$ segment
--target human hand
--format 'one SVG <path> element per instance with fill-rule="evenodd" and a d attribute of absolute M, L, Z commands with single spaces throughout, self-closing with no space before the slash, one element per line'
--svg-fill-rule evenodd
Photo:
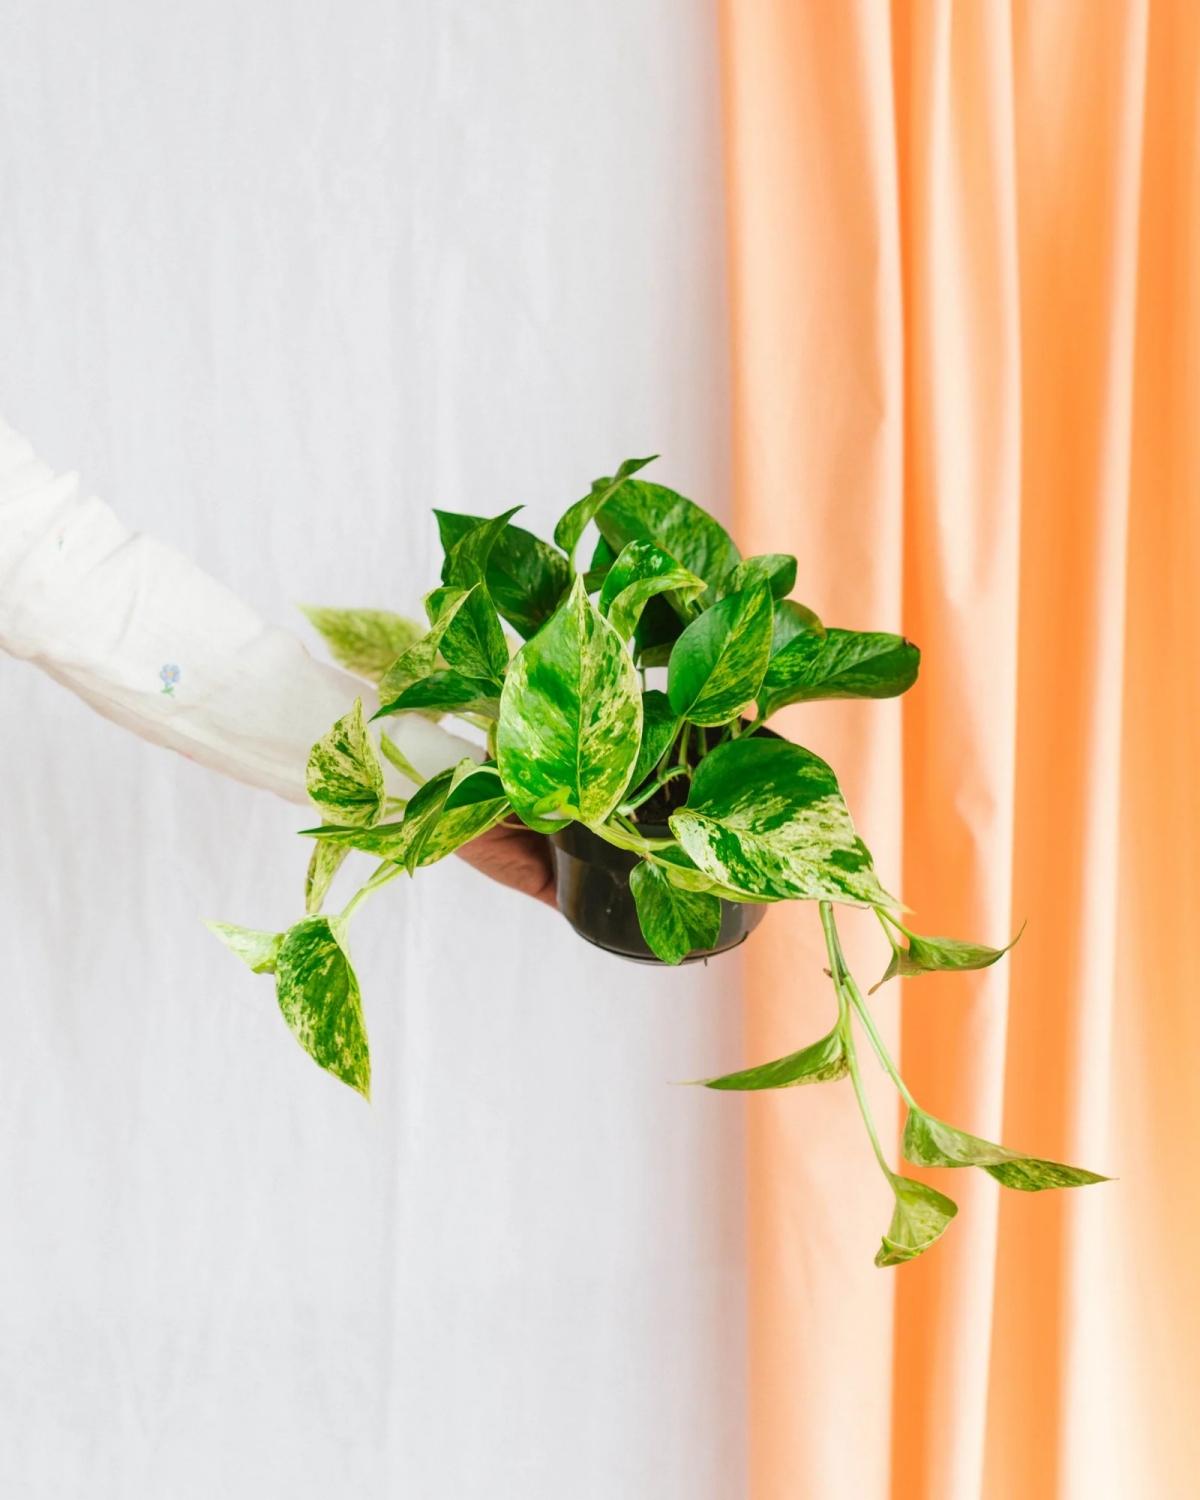
<path fill-rule="evenodd" d="M 457 855 L 489 878 L 557 909 L 555 878 L 549 839 L 519 824 L 500 823 L 457 850 Z"/>

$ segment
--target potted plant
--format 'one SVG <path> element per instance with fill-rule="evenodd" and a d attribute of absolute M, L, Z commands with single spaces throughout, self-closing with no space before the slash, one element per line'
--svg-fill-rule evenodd
<path fill-rule="evenodd" d="M 391 880 L 439 860 L 509 817 L 554 841 L 560 907 L 582 936 L 625 957 L 676 964 L 722 952 L 743 940 L 773 902 L 817 901 L 826 941 L 837 1015 L 829 1033 L 788 1057 L 706 1081 L 714 1089 L 756 1091 L 850 1078 L 879 1164 L 895 1193 L 895 1211 L 876 1260 L 882 1266 L 910 1260 L 939 1238 L 957 1209 L 942 1192 L 891 1170 L 873 1126 L 859 1071 L 855 1018 L 908 1107 L 901 1155 L 918 1166 L 980 1167 L 1008 1187 L 1033 1191 L 1103 1181 L 1091 1172 L 1025 1155 L 969 1135 L 920 1110 L 892 1060 L 842 953 L 833 908 L 842 903 L 875 910 L 893 954 L 882 980 L 988 967 L 1008 951 L 912 932 L 876 875 L 870 853 L 855 831 L 834 772 L 821 758 L 764 727 L 781 707 L 804 700 L 895 697 L 916 681 L 920 651 L 900 635 L 829 628 L 791 597 L 797 560 L 780 553 L 744 558 L 719 522 L 682 495 L 634 476 L 651 460 L 629 460 L 563 514 L 551 545 L 513 524 L 514 509 L 491 519 L 435 511 L 445 555 L 441 584 L 425 598 L 428 627 L 377 611 L 310 610 L 338 661 L 379 683 L 379 719 L 410 713 L 457 716 L 486 738 L 485 754 L 423 780 L 384 732 L 380 751 L 419 788 L 406 804 L 390 797 L 360 702 L 311 750 L 307 786 L 321 817 L 306 880 L 306 916 L 284 934 L 209 924 L 255 971 L 273 973 L 282 1014 L 300 1043 L 321 1066 L 369 1097 L 369 1053 L 347 932 L 357 906 Z M 323 899 L 342 860 L 355 849 L 380 861 L 341 914 L 321 915 Z M 600 536 L 586 572 L 574 565 L 580 541 L 592 522 Z M 514 653 L 502 621 L 522 639 Z M 647 679 L 665 668 L 662 687 Z"/>

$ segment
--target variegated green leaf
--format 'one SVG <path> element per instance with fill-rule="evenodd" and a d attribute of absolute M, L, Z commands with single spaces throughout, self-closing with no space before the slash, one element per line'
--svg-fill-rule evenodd
<path fill-rule="evenodd" d="M 377 684 L 387 668 L 422 636 L 424 629 L 418 622 L 386 611 L 363 609 L 339 609 L 301 605 L 300 609 L 323 637 L 335 661 L 348 671 Z"/>
<path fill-rule="evenodd" d="M 472 713 L 495 719 L 500 711 L 497 684 L 492 681 L 467 677 L 456 670 L 436 670 L 403 690 L 397 697 L 384 703 L 374 717 L 378 718 L 407 712 L 435 710 L 445 713 Z"/>
<path fill-rule="evenodd" d="M 512 517 L 522 507 L 516 506 L 496 517 L 484 520 L 461 535 L 448 552 L 443 563 L 442 578 L 444 584 L 470 589 L 476 585 L 485 585 L 491 553 L 497 541 Z"/>
<path fill-rule="evenodd" d="M 311 750 L 307 766 L 306 787 L 309 796 L 329 821 L 352 826 L 370 826 L 382 818 L 386 797 L 382 769 L 364 722 L 361 698 L 354 705 Z"/>
<path fill-rule="evenodd" d="M 822 638 L 827 634 L 824 625 L 816 614 L 798 601 L 783 599 L 775 602 L 771 651 L 772 658 L 799 635 L 807 634 Z"/>
<path fill-rule="evenodd" d="M 568 600 L 538 634 L 525 644 L 511 663 L 501 699 L 497 743 L 500 774 L 514 810 L 530 826 L 545 833 L 575 818 L 593 826 L 602 823 L 619 803 L 637 759 L 641 735 L 642 704 L 637 673 L 618 636 L 588 599 L 581 578 L 577 578 Z"/>
<path fill-rule="evenodd" d="M 892 905 L 875 876 L 869 851 L 857 836 L 831 767 L 810 752 L 785 740 L 751 736 L 722 744 L 702 760 L 695 773 L 686 807 L 670 816 L 670 828 L 699 868 L 715 880 L 756 899 L 821 899 L 858 904 Z"/>
<path fill-rule="evenodd" d="M 901 636 L 829 629 L 822 638 L 808 632 L 801 632 L 771 657 L 762 685 L 761 707 L 767 716 L 794 702 L 844 698 L 886 698 L 900 695 L 915 683 L 919 668 L 920 651 Z"/>
<path fill-rule="evenodd" d="M 301 835 L 348 850 L 355 849 L 395 863 L 403 863 L 405 850 L 411 835 L 405 831 L 406 809 L 405 819 L 376 825 L 369 828 L 354 828 L 328 824 L 300 831 Z"/>
<path fill-rule="evenodd" d="M 235 954 L 240 958 L 256 973 L 274 973 L 280 948 L 285 934 L 264 932 L 207 920 L 204 924 Z"/>
<path fill-rule="evenodd" d="M 729 1074 L 703 1081 L 706 1087 L 722 1090 L 750 1091 L 792 1087 L 842 1079 L 848 1074 L 849 1065 L 840 1031 L 836 1028 L 830 1033 L 804 1048 L 782 1058 Z"/>
<path fill-rule="evenodd" d="M 719 899 L 707 893 L 682 890 L 672 883 L 664 870 L 643 860 L 630 873 L 630 883 L 642 933 L 648 945 L 659 959 L 670 965 L 677 965 L 693 951 L 711 949 L 717 942 L 721 924 L 721 907 Z"/>
<path fill-rule="evenodd" d="M 463 760 L 455 770 L 441 813 L 422 842 L 417 859 L 417 865 L 426 866 L 438 861 L 494 827 L 511 809 L 495 766 Z"/>
<path fill-rule="evenodd" d="M 510 523 L 497 536 L 489 554 L 486 572 L 487 589 L 501 616 L 526 640 L 551 617 L 571 585 L 571 571 L 567 559 L 558 551 L 532 534 Z M 449 554 L 466 533 L 482 523 L 484 518 L 435 510 L 444 549 Z"/>
<path fill-rule="evenodd" d="M 326 841 L 318 841 L 313 848 L 308 865 L 305 882 L 305 910 L 308 915 L 318 914 L 334 877 L 350 851 L 350 846 Z"/>
<path fill-rule="evenodd" d="M 706 586 L 704 580 L 691 573 L 655 543 L 637 539 L 625 548 L 607 573 L 597 606 L 624 641 L 631 636 L 649 600 L 656 595 L 668 594 L 670 602 L 686 605 L 704 593 Z"/>
<path fill-rule="evenodd" d="M 1043 1159 L 1033 1158 L 966 1133 L 918 1110 L 910 1109 L 903 1136 L 902 1151 L 906 1160 L 925 1167 L 981 1167 L 1007 1187 L 1027 1191 L 1083 1186 L 1109 1180 L 1090 1171 Z"/>
<path fill-rule="evenodd" d="M 875 1259 L 876 1266 L 884 1267 L 896 1265 L 913 1259 L 929 1248 L 942 1234 L 958 1211 L 956 1204 L 946 1196 L 918 1181 L 889 1173 L 889 1180 L 895 1196 L 895 1206 L 892 1219 Z"/>
<path fill-rule="evenodd" d="M 787 554 L 761 554 L 742 560 L 723 581 L 721 592 L 725 595 L 754 588 L 762 584 L 768 585 L 774 600 L 782 601 L 795 585 L 797 573 L 797 558 Z"/>
<path fill-rule="evenodd" d="M 509 661 L 508 647 L 498 613 L 485 585 L 474 584 L 464 598 L 451 606 L 453 612 L 443 625 L 442 616 L 458 591 L 453 585 L 434 592 L 427 602 L 436 604 L 438 623 L 433 629 L 441 632 L 440 645 L 441 655 L 449 665 L 467 677 L 501 683 Z"/>
<path fill-rule="evenodd" d="M 431 625 L 429 630 L 394 662 L 384 674 L 379 683 L 380 703 L 389 704 L 395 701 L 406 689 L 430 675 L 437 667 L 442 639 L 472 590 L 444 588 L 434 591 L 436 606 L 431 612 Z"/>
<path fill-rule="evenodd" d="M 692 573 L 704 579 L 709 587 L 704 602 L 714 603 L 726 576 L 741 560 L 739 551 L 723 527 L 710 515 L 687 498 L 664 487 L 631 478 L 604 501 L 602 508 L 595 513 L 597 528 L 617 553 L 637 538 L 655 542 Z"/>
<path fill-rule="evenodd" d="M 657 455 L 642 459 L 628 459 L 621 464 L 614 477 L 595 480 L 589 494 L 569 508 L 560 519 L 553 534 L 555 542 L 573 563 L 574 553 L 580 538 L 589 523 L 597 514 L 628 481 L 630 476 L 652 462 Z"/>
<path fill-rule="evenodd" d="M 882 979 L 871 989 L 872 993 L 893 977 L 915 977 L 934 972 L 958 972 L 984 969 L 994 964 L 1017 943 L 1020 933 L 1004 948 L 998 949 L 943 937 L 923 937 L 901 929 L 909 939 L 906 947 L 892 940 L 892 959 Z"/>
<path fill-rule="evenodd" d="M 701 726 L 717 726 L 738 717 L 757 696 L 768 664 L 772 629 L 773 609 L 770 591 L 764 585 L 729 596 L 694 620 L 676 641 L 669 663 L 668 693 L 672 708 L 681 717 Z"/>
<path fill-rule="evenodd" d="M 666 694 L 655 688 L 642 693 L 642 737 L 637 761 L 629 782 L 629 791 L 636 791 L 654 770 L 672 742 L 680 723 Z"/>
<path fill-rule="evenodd" d="M 283 939 L 276 965 L 276 994 L 285 1021 L 303 1048 L 320 1066 L 370 1099 L 370 1060 L 358 982 L 346 950 L 344 928 L 337 918 L 310 916 L 291 928 Z"/>

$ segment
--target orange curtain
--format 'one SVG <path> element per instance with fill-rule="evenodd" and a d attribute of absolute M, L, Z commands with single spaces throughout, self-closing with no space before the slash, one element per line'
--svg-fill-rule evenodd
<path fill-rule="evenodd" d="M 925 649 L 920 682 L 902 704 L 818 704 L 789 710 L 782 727 L 832 761 L 886 884 L 899 885 L 919 930 L 999 943 L 1029 918 L 1013 957 L 986 973 L 894 983 L 874 998 L 917 1099 L 933 1113 L 980 1135 L 1115 1175 L 1119 1181 L 1069 1193 L 1011 1194 L 980 1173 L 927 1174 L 960 1202 L 960 1217 L 924 1259 L 890 1272 L 871 1265 L 891 1208 L 845 1083 L 750 1099 L 751 1500 L 1135 1500 L 1190 1500 L 1200 1492 L 1200 442 L 1200 3 L 1174 0 L 726 0 L 722 13 L 734 348 L 735 480 L 739 538 L 751 551 L 792 550 L 800 558 L 799 596 L 835 625 L 902 630 Z M 747 1061 L 783 1055 L 829 1028 L 833 1007 L 813 912 L 777 910 L 748 949 Z M 850 918 L 850 962 L 872 980 L 885 964 L 877 930 Z M 882 1076 L 872 1078 L 877 1113 L 894 1140 L 898 1117 Z"/>

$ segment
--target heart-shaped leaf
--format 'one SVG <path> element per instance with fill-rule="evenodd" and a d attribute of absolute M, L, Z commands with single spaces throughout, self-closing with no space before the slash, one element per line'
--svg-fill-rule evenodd
<path fill-rule="evenodd" d="M 872 993 L 893 977 L 915 977 L 934 972 L 958 972 L 984 969 L 994 964 L 1015 945 L 1021 935 L 1020 931 L 1005 948 L 998 949 L 942 937 L 923 937 L 901 929 L 908 938 L 908 946 L 903 946 L 892 940 L 892 957 L 887 970 L 879 982 L 870 989 Z"/>
<path fill-rule="evenodd" d="M 490 559 L 494 547 L 512 517 L 522 507 L 516 506 L 496 517 L 483 520 L 459 536 L 445 556 L 442 571 L 443 584 L 469 589 L 477 585 L 485 586 Z"/>
<path fill-rule="evenodd" d="M 808 634 L 823 638 L 826 633 L 824 625 L 816 614 L 798 601 L 783 599 L 775 602 L 771 652 L 772 658 L 799 635 Z"/>
<path fill-rule="evenodd" d="M 498 688 L 502 682 L 509 660 L 508 646 L 496 608 L 485 585 L 476 583 L 460 599 L 458 590 L 453 584 L 434 591 L 426 598 L 426 605 L 436 622 L 430 633 L 440 632 L 440 651 L 446 662 L 467 677 L 494 682 Z"/>
<path fill-rule="evenodd" d="M 900 695 L 913 685 L 919 672 L 920 650 L 901 636 L 828 629 L 823 637 L 803 631 L 770 658 L 762 685 L 761 707 L 767 716 L 794 702 L 842 698 L 886 698 Z"/>
<path fill-rule="evenodd" d="M 307 870 L 305 882 L 305 910 L 308 915 L 318 914 L 334 877 L 350 851 L 350 846 L 319 840 L 313 847 Z"/>
<path fill-rule="evenodd" d="M 495 681 L 468 677 L 453 669 L 434 671 L 405 689 L 395 698 L 381 707 L 374 717 L 378 718 L 407 712 L 434 710 L 446 713 L 473 713 L 494 719 L 498 717 L 500 701 Z"/>
<path fill-rule="evenodd" d="M 235 954 L 240 958 L 256 973 L 274 973 L 284 934 L 264 932 L 207 920 L 204 924 Z"/>
<path fill-rule="evenodd" d="M 306 1052 L 321 1066 L 369 1099 L 370 1095 L 370 1060 L 358 982 L 346 950 L 344 928 L 337 918 L 310 916 L 291 928 L 284 937 L 276 961 L 276 996 L 285 1021 Z"/>
<path fill-rule="evenodd" d="M 642 735 L 637 762 L 629 782 L 629 790 L 636 791 L 655 769 L 674 738 L 679 722 L 666 694 L 655 688 L 642 693 Z"/>
<path fill-rule="evenodd" d="M 577 579 L 568 600 L 536 636 L 526 643 L 511 662 L 501 698 L 497 741 L 500 775 L 515 812 L 531 827 L 547 833 L 575 818 L 593 826 L 603 823 L 619 803 L 637 759 L 641 736 L 642 704 L 637 672 L 619 637 L 587 597 L 581 577 Z"/>
<path fill-rule="evenodd" d="M 911 1260 L 925 1251 L 942 1235 L 958 1210 L 953 1200 L 922 1183 L 889 1172 L 889 1180 L 895 1196 L 895 1206 L 892 1219 L 875 1259 L 876 1267 L 887 1267 Z"/>
<path fill-rule="evenodd" d="M 391 704 L 409 687 L 427 677 L 437 666 L 442 639 L 472 590 L 442 588 L 427 596 L 426 605 L 431 617 L 431 628 L 392 663 L 379 681 L 379 695 L 382 704 Z"/>
<path fill-rule="evenodd" d="M 1081 1186 L 1109 1180 L 1097 1174 L 1056 1162 L 1030 1157 L 966 1133 L 918 1110 L 910 1109 L 903 1136 L 902 1153 L 913 1164 L 930 1167 L 981 1167 L 1007 1187 L 1027 1191 Z"/>
<path fill-rule="evenodd" d="M 763 585 L 728 596 L 689 624 L 676 642 L 669 661 L 668 694 L 672 708 L 680 717 L 702 726 L 719 726 L 739 716 L 758 694 L 769 659 L 773 615 L 770 591 Z"/>
<path fill-rule="evenodd" d="M 703 759 L 694 775 L 686 807 L 670 816 L 671 829 L 698 867 L 715 880 L 757 899 L 824 899 L 857 904 L 892 905 L 875 876 L 869 851 L 857 836 L 832 769 L 816 755 L 785 740 L 751 736 L 722 744 Z"/>
<path fill-rule="evenodd" d="M 335 661 L 346 670 L 376 684 L 391 664 L 414 644 L 425 632 L 420 623 L 386 611 L 363 609 L 340 609 L 301 605 L 301 610 L 323 637 Z"/>
<path fill-rule="evenodd" d="M 685 606 L 705 592 L 706 582 L 687 570 L 655 543 L 640 540 L 629 543 L 607 573 L 598 602 L 601 613 L 605 615 L 624 641 L 631 636 L 649 600 L 656 595 L 669 595 L 672 602 Z"/>
<path fill-rule="evenodd" d="M 706 893 L 691 892 L 677 888 L 659 866 L 643 861 L 630 872 L 630 883 L 642 933 L 648 945 L 658 958 L 669 965 L 677 965 L 692 951 L 710 949 L 716 944 L 721 924 L 721 906 L 718 898 Z"/>
<path fill-rule="evenodd" d="M 836 1029 L 805 1048 L 780 1059 L 719 1077 L 703 1080 L 705 1086 L 713 1089 L 746 1091 L 793 1087 L 841 1079 L 849 1072 L 849 1065 L 840 1031 Z"/>
<path fill-rule="evenodd" d="M 765 583 L 769 588 L 774 600 L 783 601 L 795 585 L 797 573 L 797 558 L 787 554 L 763 554 L 750 557 L 738 564 L 722 583 L 722 594 L 728 594 L 753 588 Z"/>
<path fill-rule="evenodd" d="M 726 576 L 741 560 L 739 551 L 723 527 L 704 510 L 685 497 L 667 488 L 630 478 L 609 496 L 594 514 L 599 531 L 618 554 L 628 543 L 639 539 L 655 542 L 689 571 L 705 580 L 708 587 L 704 602 L 713 604 Z"/>
<path fill-rule="evenodd" d="M 510 523 L 495 538 L 488 559 L 485 579 L 488 592 L 501 616 L 513 626 L 525 640 L 552 616 L 571 584 L 571 573 L 568 561 L 560 552 L 529 532 Z M 435 510 L 443 546 L 448 555 L 462 537 L 482 523 L 484 518 Z"/>
<path fill-rule="evenodd" d="M 435 863 L 493 827 L 509 812 L 510 806 L 495 765 L 481 765 L 464 760 L 455 768 L 441 813 L 422 842 L 417 854 L 416 865 L 423 867 Z"/>
<path fill-rule="evenodd" d="M 361 698 L 357 699 L 350 712 L 341 718 L 311 750 L 306 770 L 306 788 L 310 798 L 330 821 L 351 826 L 371 826 L 382 817 L 386 798 L 382 768 L 364 722 Z"/>
<path fill-rule="evenodd" d="M 621 464 L 615 476 L 594 481 L 590 493 L 570 507 L 558 521 L 554 534 L 555 543 L 572 560 L 580 538 L 589 523 L 608 502 L 627 482 L 632 475 L 653 461 L 657 454 L 643 459 L 628 459 Z"/>

